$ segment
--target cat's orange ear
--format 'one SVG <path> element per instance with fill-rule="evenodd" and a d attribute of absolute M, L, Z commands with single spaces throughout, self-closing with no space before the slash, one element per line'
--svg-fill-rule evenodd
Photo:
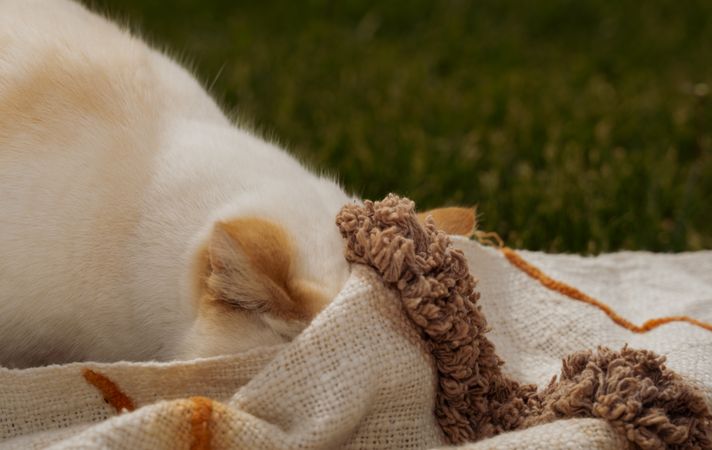
<path fill-rule="evenodd" d="M 476 228 L 476 208 L 454 207 L 441 208 L 433 209 L 422 213 L 418 213 L 418 220 L 424 224 L 426 217 L 431 216 L 435 222 L 436 227 L 451 235 L 472 236 Z"/>
<path fill-rule="evenodd" d="M 212 298 L 242 309 L 271 313 L 278 316 L 300 319 L 303 313 L 290 294 L 291 265 L 293 260 L 293 247 L 286 232 L 279 226 L 267 220 L 259 218 L 242 218 L 229 221 L 216 223 L 209 241 L 207 251 L 208 268 L 205 286 Z"/>

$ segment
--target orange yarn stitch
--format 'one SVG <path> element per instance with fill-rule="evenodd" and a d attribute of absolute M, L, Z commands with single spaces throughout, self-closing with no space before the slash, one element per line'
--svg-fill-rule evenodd
<path fill-rule="evenodd" d="M 213 406 L 211 399 L 203 397 L 192 397 L 193 409 L 191 420 L 191 430 L 192 440 L 190 450 L 210 450 L 212 438 L 211 421 Z"/>
<path fill-rule="evenodd" d="M 115 408 L 118 414 L 125 411 L 131 412 L 136 408 L 131 398 L 124 394 L 114 382 L 104 375 L 87 368 L 82 371 L 83 376 L 87 382 L 97 388 L 101 393 L 105 401 Z"/>
<path fill-rule="evenodd" d="M 668 323 L 675 322 L 686 322 L 712 332 L 712 325 L 687 316 L 673 316 L 657 318 L 649 320 L 639 326 L 629 321 L 618 314 L 611 308 L 607 305 L 592 297 L 569 285 L 551 278 L 545 274 L 539 269 L 526 261 L 512 249 L 502 245 L 500 249 L 508 261 L 531 277 L 538 281 L 544 286 L 571 298 L 591 305 L 599 309 L 603 312 L 616 324 L 636 333 L 644 333 Z"/>

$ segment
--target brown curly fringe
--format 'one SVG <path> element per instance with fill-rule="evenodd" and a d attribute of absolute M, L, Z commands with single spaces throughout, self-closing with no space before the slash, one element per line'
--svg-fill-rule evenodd
<path fill-rule="evenodd" d="M 381 202 L 365 201 L 363 205 L 352 204 L 345 206 L 337 216 L 337 225 L 347 241 L 346 257 L 350 262 L 368 265 L 375 269 L 387 284 L 399 292 L 405 312 L 420 332 L 433 356 L 439 379 L 439 389 L 436 400 L 435 415 L 445 435 L 454 444 L 479 440 L 506 431 L 524 428 L 562 418 L 592 417 L 605 419 L 632 444 L 640 448 L 712 449 L 712 416 L 701 393 L 664 365 L 664 358 L 648 351 L 625 348 L 618 352 L 600 347 L 597 352 L 583 351 L 564 358 L 561 375 L 538 393 L 535 385 L 524 385 L 508 378 L 501 371 L 502 361 L 497 355 L 493 344 L 486 338 L 487 322 L 477 303 L 480 295 L 475 291 L 476 281 L 469 273 L 464 254 L 452 247 L 449 237 L 428 219 L 423 227 L 418 223 L 413 201 L 390 194 Z"/>

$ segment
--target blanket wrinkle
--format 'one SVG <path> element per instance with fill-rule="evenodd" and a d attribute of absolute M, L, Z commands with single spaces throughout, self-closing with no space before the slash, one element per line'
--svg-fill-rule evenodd
<path fill-rule="evenodd" d="M 346 257 L 350 262 L 368 265 L 376 269 L 386 283 L 400 293 L 404 310 L 423 338 L 433 357 L 438 374 L 438 391 L 434 413 L 442 430 L 451 442 L 456 444 L 478 440 L 507 431 L 525 428 L 559 419 L 592 417 L 606 420 L 636 448 L 712 449 L 712 416 L 701 392 L 664 366 L 665 358 L 647 350 L 634 350 L 626 346 L 618 352 L 601 346 L 594 352 L 584 350 L 565 357 L 560 375 L 541 391 L 531 384 L 521 384 L 503 374 L 501 368 L 504 363 L 497 355 L 493 344 L 485 335 L 488 330 L 487 322 L 478 304 L 479 294 L 475 289 L 477 282 L 470 273 L 463 253 L 453 248 L 447 235 L 437 229 L 431 217 L 421 226 L 416 217 L 414 201 L 390 194 L 382 201 L 346 205 L 337 216 L 336 223 L 347 242 Z"/>

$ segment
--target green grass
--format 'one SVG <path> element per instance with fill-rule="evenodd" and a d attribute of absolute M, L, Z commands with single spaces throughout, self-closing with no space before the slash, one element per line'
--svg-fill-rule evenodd
<path fill-rule="evenodd" d="M 219 101 L 314 165 L 339 176 L 347 188 L 374 200 L 393 190 L 410 197 L 423 209 L 448 204 L 479 204 L 481 229 L 496 231 L 512 246 L 546 250 L 591 253 L 621 249 L 665 251 L 712 248 L 712 92 L 712 1 L 649 0 L 645 2 L 625 0 L 461 1 L 280 1 L 242 2 L 230 0 L 94 0 L 94 7 L 128 20 L 148 38 L 193 62 L 199 75 Z"/>

